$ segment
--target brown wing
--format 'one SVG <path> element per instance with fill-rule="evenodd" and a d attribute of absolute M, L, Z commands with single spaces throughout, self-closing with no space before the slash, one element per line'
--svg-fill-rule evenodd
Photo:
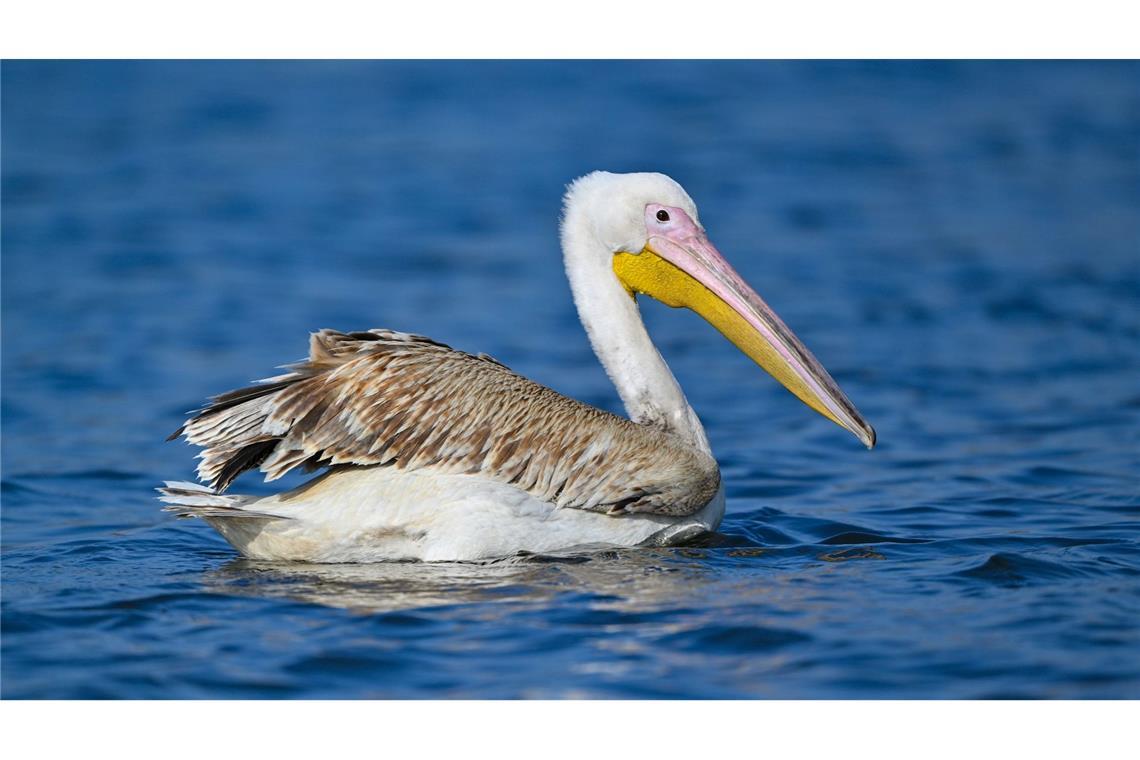
<path fill-rule="evenodd" d="M 323 330 L 311 336 L 310 359 L 289 367 L 290 373 L 218 396 L 170 438 L 184 433 L 189 442 L 204 447 L 197 475 L 221 491 L 246 469 L 260 468 L 270 481 L 299 466 L 308 470 L 331 465 L 387 466 L 475 474 L 515 486 L 559 506 L 615 513 L 634 512 L 686 515 L 697 511 L 714 496 L 720 480 L 715 461 L 658 428 L 640 425 L 569 398 L 521 376 L 487 356 L 467 354 L 420 336 L 384 330 L 351 333 Z"/>

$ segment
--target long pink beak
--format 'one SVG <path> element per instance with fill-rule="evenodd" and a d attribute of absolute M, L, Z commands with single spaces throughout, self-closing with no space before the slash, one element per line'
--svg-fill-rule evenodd
<path fill-rule="evenodd" d="M 703 230 L 680 208 L 650 204 L 646 209 L 646 224 L 650 234 L 646 248 L 700 283 L 707 291 L 709 297 L 702 296 L 698 290 L 683 304 L 697 311 L 734 343 L 808 405 L 854 434 L 869 448 L 875 445 L 876 433 L 820 363 L 771 308 L 739 275 L 711 243 Z"/>

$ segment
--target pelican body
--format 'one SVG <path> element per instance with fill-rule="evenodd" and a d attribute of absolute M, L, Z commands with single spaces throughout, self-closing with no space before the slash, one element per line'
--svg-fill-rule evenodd
<path fill-rule="evenodd" d="M 168 482 L 161 497 L 178 515 L 202 517 L 243 555 L 257 559 L 317 562 L 444 561 L 471 560 L 589 546 L 670 545 L 717 528 L 725 511 L 724 485 L 700 421 L 644 328 L 636 300 L 639 293 L 698 313 L 802 401 L 873 447 L 876 434 L 816 359 L 710 243 L 690 197 L 676 182 L 663 174 L 594 172 L 571 183 L 565 196 L 561 232 L 564 262 L 577 310 L 593 348 L 623 400 L 629 419 L 581 403 L 525 378 L 488 356 L 464 353 L 421 336 L 381 329 L 351 333 L 323 330 L 310 336 L 310 357 L 253 386 L 216 396 L 175 434 L 203 448 L 197 476 L 207 485 Z M 296 489 L 261 498 L 225 493 L 236 476 L 256 467 L 271 481 L 296 468 L 326 471 Z"/>

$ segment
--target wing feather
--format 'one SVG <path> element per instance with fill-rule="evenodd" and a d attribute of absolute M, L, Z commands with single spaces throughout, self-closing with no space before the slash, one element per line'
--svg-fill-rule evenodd
<path fill-rule="evenodd" d="M 641 425 L 569 398 L 521 376 L 486 355 L 470 355 L 421 336 L 385 330 L 345 333 L 325 329 L 311 336 L 309 359 L 286 367 L 290 372 L 217 396 L 171 437 L 184 434 L 189 442 L 203 447 L 198 477 L 221 492 L 243 471 L 259 467 L 271 481 L 298 467 L 308 470 L 335 465 L 380 466 L 476 474 L 518 487 L 559 506 L 615 513 L 644 512 L 685 516 L 699 510 L 717 491 L 720 476 L 714 460 L 659 428 Z"/>

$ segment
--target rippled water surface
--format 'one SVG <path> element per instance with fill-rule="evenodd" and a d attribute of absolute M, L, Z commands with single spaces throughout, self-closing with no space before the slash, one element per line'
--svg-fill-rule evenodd
<path fill-rule="evenodd" d="M 10 697 L 1140 697 L 1140 67 L 1135 64 L 365 63 L 5 63 L 3 67 L 3 413 L 2 696 Z M 687 186 L 716 244 L 812 348 L 879 431 L 873 453 L 795 400 L 693 314 L 645 304 L 648 326 L 705 423 L 727 483 L 729 507 L 721 532 L 691 547 L 512 558 L 485 564 L 304 566 L 243 561 L 204 524 L 162 514 L 151 490 L 161 479 L 192 476 L 193 450 L 162 440 L 203 397 L 264 375 L 303 354 L 312 328 L 413 330 L 471 351 L 485 351 L 553 388 L 615 411 L 620 404 L 579 328 L 560 266 L 556 226 L 563 183 L 591 169 L 666 171 Z M 248 474 L 235 490 L 267 492 Z"/>

